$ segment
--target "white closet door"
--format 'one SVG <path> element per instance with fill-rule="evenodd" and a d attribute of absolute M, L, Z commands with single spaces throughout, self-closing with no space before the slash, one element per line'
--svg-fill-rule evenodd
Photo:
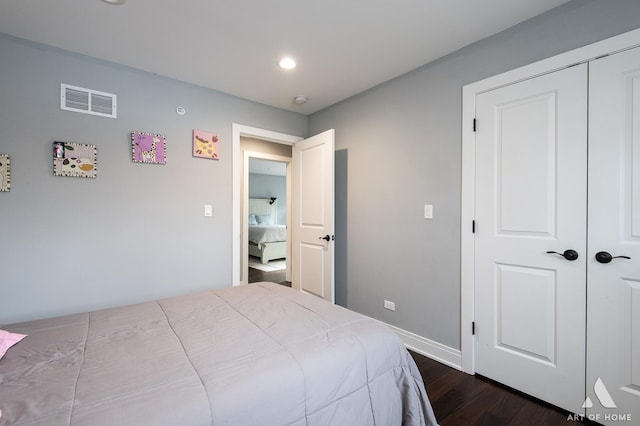
<path fill-rule="evenodd" d="M 475 244 L 476 372 L 573 412 L 579 412 L 585 396 L 586 225 L 587 139 L 587 65 L 580 65 L 487 92 L 476 97 L 476 235 Z M 572 260 L 547 251 L 562 253 L 569 249 L 575 250 L 579 258 Z"/>
<path fill-rule="evenodd" d="M 634 424 L 640 421 L 640 48 L 631 50 L 593 61 L 589 69 L 590 104 L 589 127 L 589 235 L 587 327 L 588 331 L 587 376 L 588 413 L 599 423 L 618 424 L 630 415 Z M 614 258 L 607 264 L 608 256 L 602 253 L 596 258 L 598 252 L 608 253 Z"/>

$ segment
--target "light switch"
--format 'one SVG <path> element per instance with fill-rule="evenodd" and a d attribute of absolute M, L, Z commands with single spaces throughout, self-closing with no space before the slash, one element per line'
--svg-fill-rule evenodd
<path fill-rule="evenodd" d="M 433 205 L 424 205 L 424 218 L 427 219 L 432 219 L 433 217 Z"/>
<path fill-rule="evenodd" d="M 204 205 L 204 216 L 207 217 L 212 217 L 213 215 L 213 206 L 211 205 Z"/>

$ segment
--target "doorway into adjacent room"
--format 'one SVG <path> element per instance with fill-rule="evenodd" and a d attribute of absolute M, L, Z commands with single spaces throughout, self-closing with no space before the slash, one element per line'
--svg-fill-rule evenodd
<path fill-rule="evenodd" d="M 243 160 L 242 175 L 241 207 L 242 261 L 242 282 L 249 283 L 261 281 L 284 282 L 290 283 L 291 267 L 291 251 L 290 230 L 291 206 L 290 199 L 292 146 L 251 137 L 240 137 L 240 148 Z"/>
<path fill-rule="evenodd" d="M 248 284 L 248 261 L 249 249 L 248 240 L 249 198 L 248 181 L 249 159 L 255 157 L 288 163 L 287 194 L 287 229 L 288 235 L 286 251 L 288 257 L 286 278 L 294 289 L 320 297 L 335 304 L 334 255 L 334 185 L 335 131 L 330 129 L 306 139 L 271 131 L 237 124 L 232 125 L 232 144 L 234 163 L 233 181 L 232 250 L 232 284 L 237 285 Z M 275 142 L 272 146 L 287 146 L 292 149 L 289 157 L 280 153 L 263 153 L 247 147 L 241 148 L 241 139 L 252 139 L 258 143 Z"/>
<path fill-rule="evenodd" d="M 248 283 L 264 281 L 269 281 L 291 286 L 287 271 L 290 271 L 290 245 L 288 229 L 290 204 L 288 200 L 289 177 L 287 171 L 291 162 L 290 158 L 281 160 L 266 159 L 264 154 L 254 153 L 245 151 L 248 156 L 248 173 L 245 173 L 248 189 L 248 213 L 247 217 L 248 271 Z M 241 147 L 247 142 L 241 140 Z"/>

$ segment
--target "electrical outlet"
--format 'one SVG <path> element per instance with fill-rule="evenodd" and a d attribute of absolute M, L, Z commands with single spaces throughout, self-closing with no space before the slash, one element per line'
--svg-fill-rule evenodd
<path fill-rule="evenodd" d="M 387 300 L 384 300 L 384 308 L 393 311 L 395 311 L 395 303 Z"/>
<path fill-rule="evenodd" d="M 204 205 L 204 216 L 207 217 L 212 217 L 213 215 L 213 206 L 211 205 Z"/>

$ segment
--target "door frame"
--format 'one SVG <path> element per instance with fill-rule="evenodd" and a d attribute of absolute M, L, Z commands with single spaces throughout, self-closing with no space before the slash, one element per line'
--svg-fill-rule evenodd
<path fill-rule="evenodd" d="M 232 123 L 232 187 L 233 187 L 232 200 L 232 285 L 237 286 L 242 284 L 241 279 L 242 275 L 241 270 L 241 249 L 243 243 L 241 229 L 241 209 L 240 188 L 242 176 L 240 172 L 242 163 L 244 159 L 240 152 L 240 138 L 245 137 L 258 139 L 276 143 L 292 145 L 304 139 L 302 137 L 286 134 L 240 124 Z"/>
<path fill-rule="evenodd" d="M 475 218 L 475 161 L 476 157 L 474 124 L 477 95 L 508 85 L 549 73 L 604 56 L 640 46 L 640 28 L 622 34 L 509 71 L 463 86 L 462 115 L 462 166 L 461 217 L 461 332 L 461 368 L 466 373 L 475 374 L 475 338 L 472 331 L 472 324 L 475 319 L 475 241 L 472 225 Z"/>

